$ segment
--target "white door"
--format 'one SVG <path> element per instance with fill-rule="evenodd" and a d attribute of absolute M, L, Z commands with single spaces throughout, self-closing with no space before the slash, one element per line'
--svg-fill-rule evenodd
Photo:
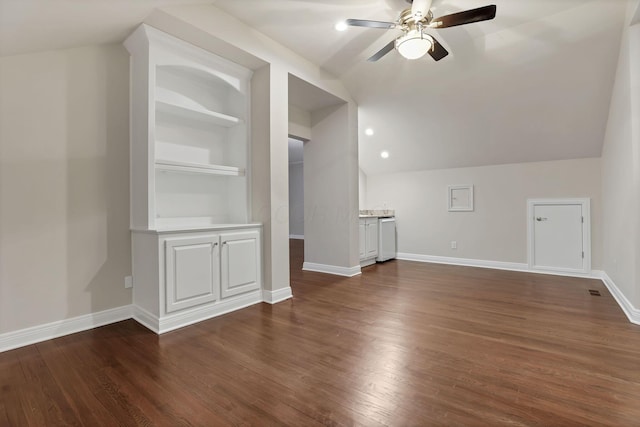
<path fill-rule="evenodd" d="M 588 206 L 583 200 L 574 202 L 558 200 L 556 201 L 532 202 L 529 210 L 531 229 L 530 264 L 531 268 L 554 271 L 579 272 L 588 272 L 590 268 L 589 258 L 590 254 L 588 231 L 589 225 L 588 220 Z"/>
<path fill-rule="evenodd" d="M 221 234 L 221 291 L 222 299 L 243 293 L 255 290 L 260 289 L 261 285 L 261 265 L 260 261 L 261 244 L 259 231 L 254 230 L 244 232 Z"/>

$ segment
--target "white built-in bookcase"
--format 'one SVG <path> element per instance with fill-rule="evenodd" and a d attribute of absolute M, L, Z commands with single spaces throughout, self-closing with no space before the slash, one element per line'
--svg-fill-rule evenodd
<path fill-rule="evenodd" d="M 131 205 L 133 300 L 134 318 L 155 332 L 161 333 L 263 301 L 261 224 L 250 224 L 249 187 L 250 154 L 248 150 L 251 71 L 149 26 L 143 24 L 124 42 L 131 55 Z"/>
<path fill-rule="evenodd" d="M 248 150 L 249 86 L 251 71 L 148 26 L 143 25 L 124 43 L 132 55 L 132 91 L 131 210 L 131 228 L 157 230 L 225 224 L 243 224 L 248 222 L 249 202 L 249 154 Z"/>

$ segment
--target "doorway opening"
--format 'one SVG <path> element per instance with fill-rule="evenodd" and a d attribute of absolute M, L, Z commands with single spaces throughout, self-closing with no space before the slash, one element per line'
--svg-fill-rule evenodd
<path fill-rule="evenodd" d="M 289 238 L 293 239 L 304 240 L 304 142 L 301 138 L 290 136 L 288 140 L 289 196 Z"/>

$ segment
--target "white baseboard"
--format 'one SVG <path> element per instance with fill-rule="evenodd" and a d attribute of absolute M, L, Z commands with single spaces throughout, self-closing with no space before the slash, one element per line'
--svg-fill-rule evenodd
<path fill-rule="evenodd" d="M 547 271 L 529 268 L 528 264 L 524 263 L 515 263 L 492 261 L 423 255 L 419 254 L 397 253 L 397 259 L 412 261 L 476 267 L 523 272 L 571 277 L 580 277 L 585 278 L 600 279 L 608 289 L 631 323 L 640 325 L 640 309 L 636 308 L 623 294 L 606 272 L 599 270 L 593 270 L 589 273 L 575 273 L 555 271 Z"/>
<path fill-rule="evenodd" d="M 574 277 L 593 278 L 600 279 L 602 276 L 602 272 L 598 270 L 593 270 L 589 273 L 582 273 L 555 271 L 529 268 L 528 263 L 519 263 L 496 261 L 436 256 L 418 254 L 402 253 L 397 253 L 397 259 L 411 261 L 452 265 L 465 266 L 494 269 L 500 270 L 515 271 L 569 277 Z"/>
<path fill-rule="evenodd" d="M 263 301 L 270 304 L 275 304 L 284 301 L 293 297 L 291 287 L 288 286 L 284 288 L 278 289 L 274 291 L 264 290 L 262 292 L 263 297 Z"/>
<path fill-rule="evenodd" d="M 167 332 L 253 305 L 264 301 L 273 304 L 283 301 L 292 297 L 292 291 L 289 286 L 275 291 L 256 291 L 228 300 L 223 300 L 211 306 L 199 307 L 172 315 L 166 316 L 160 319 L 155 315 L 135 305 L 129 305 L 32 327 L 16 331 L 0 334 L 0 353 L 6 351 L 71 334 L 133 318 L 139 323 L 157 334 L 161 334 Z"/>
<path fill-rule="evenodd" d="M 132 318 L 143 326 L 158 334 L 160 333 L 158 328 L 159 324 L 159 318 L 155 315 L 140 307 L 136 305 L 132 305 Z"/>
<path fill-rule="evenodd" d="M 397 259 L 411 261 L 443 264 L 463 266 L 468 266 L 503 270 L 529 272 L 528 264 L 524 263 L 518 263 L 469 259 L 450 257 L 435 256 L 418 254 L 404 253 L 397 253 Z"/>
<path fill-rule="evenodd" d="M 0 353 L 6 351 L 51 339 L 87 330 L 132 318 L 154 332 L 159 334 L 183 327 L 197 322 L 255 304 L 262 301 L 273 304 L 292 298 L 292 291 L 290 286 L 273 291 L 254 292 L 245 296 L 228 301 L 224 301 L 212 307 L 199 308 L 161 319 L 137 306 L 129 305 L 23 329 L 17 331 L 0 334 Z M 432 256 L 406 253 L 398 253 L 397 259 L 405 260 L 516 271 L 567 276 L 597 278 L 602 280 L 631 323 L 640 325 L 640 310 L 631 303 L 604 271 L 595 270 L 589 275 L 564 274 L 559 272 L 545 272 L 538 270 L 529 270 L 527 264 Z M 359 266 L 349 268 L 304 262 L 303 270 L 320 272 L 343 276 L 351 277 L 361 273 Z"/>
<path fill-rule="evenodd" d="M 133 317 L 137 322 L 158 334 L 162 334 L 174 330 L 190 325 L 262 302 L 262 293 L 259 289 L 253 292 L 227 300 L 223 300 L 212 305 L 207 305 L 200 307 L 196 307 L 173 314 L 169 314 L 160 318 L 136 306 L 133 308 Z"/>
<path fill-rule="evenodd" d="M 0 352 L 2 352 L 59 337 L 95 328 L 101 326 L 132 318 L 132 306 L 128 305 L 116 308 L 40 325 L 8 333 L 0 334 Z"/>
<path fill-rule="evenodd" d="M 289 238 L 292 239 L 304 240 L 304 235 L 289 235 Z"/>
<path fill-rule="evenodd" d="M 604 284 L 608 289 L 631 323 L 635 324 L 640 325 L 640 310 L 634 306 L 625 296 L 616 285 L 606 272 L 601 272 L 601 279 Z"/>
<path fill-rule="evenodd" d="M 361 274 L 360 264 L 356 266 L 350 267 L 345 267 L 312 263 L 304 262 L 302 269 L 306 271 L 311 271 L 324 273 L 342 276 L 351 277 Z"/>
<path fill-rule="evenodd" d="M 376 260 L 375 258 L 371 258 L 369 259 L 360 261 L 360 268 L 365 267 L 376 264 Z"/>

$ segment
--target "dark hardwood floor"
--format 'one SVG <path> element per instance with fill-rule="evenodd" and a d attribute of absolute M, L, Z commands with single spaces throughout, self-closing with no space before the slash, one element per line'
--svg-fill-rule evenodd
<path fill-rule="evenodd" d="M 264 303 L 157 337 L 131 320 L 0 354 L 0 426 L 111 425 L 207 426 L 222 425 L 380 425 L 411 426 L 445 425 L 640 426 L 640 327 L 631 325 L 601 282 L 594 280 L 399 261 L 393 261 L 365 268 L 361 276 L 346 279 L 302 270 L 302 241 L 291 241 L 293 299 L 273 306 Z M 589 289 L 599 290 L 602 296 L 590 296 Z"/>

